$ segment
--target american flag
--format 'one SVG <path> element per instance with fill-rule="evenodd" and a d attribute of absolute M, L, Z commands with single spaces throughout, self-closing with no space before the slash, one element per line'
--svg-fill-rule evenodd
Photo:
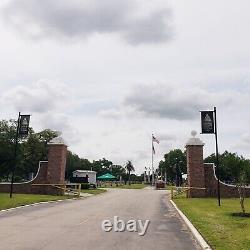
<path fill-rule="evenodd" d="M 159 144 L 160 143 L 158 139 L 156 137 L 155 138 L 153 134 L 152 137 L 152 141 L 158 143 Z"/>
<path fill-rule="evenodd" d="M 155 150 L 153 144 L 152 145 L 152 150 L 153 154 L 155 154 Z"/>

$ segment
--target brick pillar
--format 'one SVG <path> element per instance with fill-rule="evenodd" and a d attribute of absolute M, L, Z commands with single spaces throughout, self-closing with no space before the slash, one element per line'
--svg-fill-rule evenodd
<path fill-rule="evenodd" d="M 205 176 L 204 172 L 203 153 L 203 148 L 204 144 L 200 139 L 195 137 L 197 133 L 196 131 L 192 131 L 191 135 L 192 134 L 193 138 L 190 138 L 186 144 L 187 160 L 187 171 L 188 185 L 189 187 L 200 188 L 205 188 Z M 192 188 L 189 192 L 189 196 L 190 198 L 199 197 L 205 197 L 205 190 L 193 189 Z"/>
<path fill-rule="evenodd" d="M 57 137 L 53 139 L 48 143 L 49 148 L 48 153 L 48 157 L 47 178 L 47 183 L 52 184 L 61 184 L 65 182 L 65 170 L 66 164 L 67 150 L 67 146 L 64 141 L 61 137 Z"/>

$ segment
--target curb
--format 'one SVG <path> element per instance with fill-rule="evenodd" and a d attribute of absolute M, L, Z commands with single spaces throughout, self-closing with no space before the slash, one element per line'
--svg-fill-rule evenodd
<path fill-rule="evenodd" d="M 202 248 L 202 249 L 207 250 L 212 250 L 212 249 L 205 240 L 202 236 L 190 221 L 177 206 L 172 199 L 171 201 L 170 199 L 171 204 L 172 204 L 179 214 L 190 230 Z"/>
<path fill-rule="evenodd" d="M 84 198 L 86 197 L 79 197 L 77 198 L 68 199 L 49 201 L 45 201 L 34 203 L 23 205 L 16 207 L 0 210 L 0 216 L 2 212 L 6 212 L 11 211 L 18 209 L 24 208 L 27 207 L 36 206 L 44 204 L 53 203 L 57 203 L 65 201 L 71 201 Z"/>
<path fill-rule="evenodd" d="M 44 204 L 53 203 L 57 203 L 61 202 L 77 200 L 81 199 L 85 199 L 96 195 L 92 194 L 88 195 L 90 196 L 83 196 L 72 198 L 65 199 L 59 200 L 45 201 L 39 202 L 23 205 L 16 207 L 0 210 L 0 215 L 1 213 L 2 212 L 6 212 L 27 207 L 36 206 Z M 98 195 L 105 194 L 105 192 L 103 193 L 98 194 Z"/>

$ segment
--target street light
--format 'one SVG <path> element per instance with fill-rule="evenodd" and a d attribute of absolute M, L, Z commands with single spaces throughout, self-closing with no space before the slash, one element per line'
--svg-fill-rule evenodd
<path fill-rule="evenodd" d="M 176 187 L 179 187 L 182 183 L 182 179 L 181 175 L 180 166 L 179 164 L 183 162 L 178 160 L 180 159 L 176 158 L 175 161 L 176 159 L 176 170 L 175 168 L 176 172 L 175 170 L 176 174 Z"/>

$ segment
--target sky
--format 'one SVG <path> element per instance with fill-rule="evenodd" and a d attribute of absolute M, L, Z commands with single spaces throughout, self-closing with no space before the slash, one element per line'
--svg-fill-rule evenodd
<path fill-rule="evenodd" d="M 82 157 L 91 160 L 97 160 L 104 157 L 116 164 L 124 165 L 127 160 L 132 160 L 137 173 L 141 173 L 145 167 L 151 167 L 151 133 L 161 142 L 155 146 L 155 167 L 169 150 L 179 148 L 183 150 L 192 130 L 196 130 L 205 144 L 204 149 L 205 156 L 215 152 L 214 135 L 200 135 L 200 110 L 211 110 L 217 106 L 219 151 L 228 150 L 250 158 L 249 110 L 250 106 L 250 47 L 249 14 L 250 2 L 246 0 L 235 1 L 229 0 L 214 1 L 180 0 L 108 0 L 104 1 L 90 0 L 10 0 L 2 0 L 0 4 L 0 87 L 0 119 L 16 119 L 19 112 L 32 115 L 30 125 L 37 131 L 48 128 L 62 132 L 70 150 Z"/>

